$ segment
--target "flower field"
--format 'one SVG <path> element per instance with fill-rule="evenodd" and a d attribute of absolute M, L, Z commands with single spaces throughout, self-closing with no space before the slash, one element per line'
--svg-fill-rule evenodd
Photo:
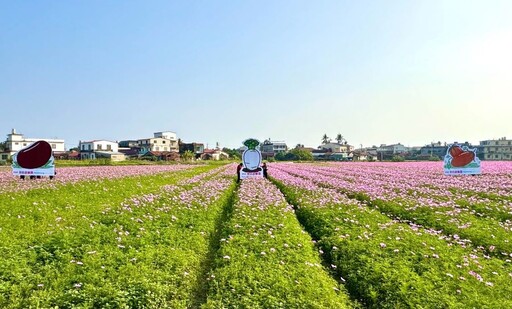
<path fill-rule="evenodd" d="M 208 294 L 207 308 L 336 308 L 347 308 L 352 307 L 344 288 L 323 270 L 320 257 L 315 251 L 311 238 L 302 229 L 295 217 L 293 209 L 286 201 L 281 192 L 266 179 L 249 179 L 243 181 L 237 194 L 230 219 L 225 225 L 218 252 L 208 279 L 210 288 Z"/>
<path fill-rule="evenodd" d="M 277 163 L 269 164 L 270 179 L 236 181 L 236 165 L 176 165 L 61 168 L 55 179 L 20 180 L 15 178 L 6 170 L 0 171 L 0 308 L 410 308 L 512 308 L 512 164 L 501 162 L 482 162 L 483 175 L 460 177 L 443 176 L 440 163 L 349 163 L 303 164 Z"/>
<path fill-rule="evenodd" d="M 176 171 L 191 168 L 191 165 L 146 165 L 142 166 L 101 166 L 79 167 L 70 167 L 58 169 L 58 175 L 50 183 L 44 179 L 40 179 L 28 181 L 19 181 L 19 179 L 11 176 L 11 169 L 3 168 L 0 172 L 0 193 L 12 191 L 22 191 L 37 188 L 49 188 L 54 187 L 60 184 L 74 183 L 88 180 L 93 181 L 100 179 L 111 179 L 135 175 L 147 175 L 166 172 Z"/>
<path fill-rule="evenodd" d="M 510 229 L 511 222 L 504 214 L 510 214 L 511 183 L 510 164 L 500 163 L 490 163 L 483 165 L 484 175 L 472 177 L 453 177 L 443 176 L 439 165 L 431 163 L 392 164 L 388 163 L 362 164 L 353 163 L 316 165 L 288 164 L 274 165 L 273 177 L 290 201 L 298 207 L 297 216 L 306 229 L 319 243 L 326 257 L 346 283 L 348 292 L 369 307 L 380 308 L 412 307 L 431 308 L 512 308 L 511 294 L 512 270 L 510 244 L 512 233 Z"/>

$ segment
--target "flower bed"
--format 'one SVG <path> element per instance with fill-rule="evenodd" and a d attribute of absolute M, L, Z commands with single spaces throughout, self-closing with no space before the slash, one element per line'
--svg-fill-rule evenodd
<path fill-rule="evenodd" d="M 308 179 L 321 186 L 335 189 L 361 201 L 384 212 L 393 218 L 404 219 L 436 229 L 443 230 L 445 234 L 456 235 L 471 240 L 474 245 L 488 248 L 487 253 L 495 256 L 512 257 L 512 220 L 508 218 L 512 213 L 512 207 L 509 200 L 512 194 L 507 188 L 512 187 L 510 174 L 496 172 L 473 177 L 453 177 L 441 175 L 441 170 L 421 169 L 417 163 L 410 165 L 408 170 L 404 166 L 395 164 L 376 165 L 368 164 L 331 164 L 322 166 L 308 165 L 280 165 L 273 168 Z M 470 196 L 467 195 L 467 188 L 462 194 L 462 188 L 496 187 L 488 192 L 508 192 L 497 195 L 492 199 L 480 196 L 479 189 Z M 501 163 L 500 166 L 510 166 Z"/>
<path fill-rule="evenodd" d="M 84 182 L 71 187 L 32 191 L 11 203 L 12 208 L 0 217 L 0 233 L 3 237 L 0 246 L 0 306 L 18 308 L 38 307 L 131 308 L 187 308 L 194 306 L 202 284 L 200 277 L 207 271 L 203 268 L 210 246 L 211 235 L 215 232 L 217 220 L 234 189 L 234 177 L 223 168 L 203 177 L 194 178 L 198 173 L 207 171 L 212 167 L 202 167 L 197 169 L 170 174 L 126 178 L 104 182 Z"/>
<path fill-rule="evenodd" d="M 273 165 L 272 175 L 290 201 L 298 207 L 297 214 L 301 222 L 312 236 L 318 239 L 324 251 L 325 258 L 345 281 L 348 290 L 354 297 L 359 298 L 370 308 L 416 307 L 435 308 L 509 308 L 512 304 L 508 296 L 512 292 L 512 288 L 508 283 L 512 278 L 512 266 L 509 259 L 505 260 L 488 256 L 487 249 L 473 247 L 470 240 L 454 235 L 444 235 L 442 231 L 430 229 L 411 222 L 400 220 L 394 220 L 383 214 L 376 208 L 369 207 L 358 200 L 328 186 L 322 186 L 318 174 L 312 170 L 302 171 L 301 167 L 286 166 L 282 168 Z"/>
<path fill-rule="evenodd" d="M 135 176 L 150 175 L 167 172 L 174 172 L 197 167 L 193 165 L 180 165 L 150 165 L 128 166 L 93 166 L 57 168 L 57 175 L 52 181 L 46 177 L 39 179 L 28 179 L 22 180 L 17 177 L 13 176 L 10 169 L 0 171 L 0 193 L 16 191 L 24 191 L 37 188 L 54 188 L 59 185 L 84 181 L 96 181 L 102 179 L 115 179 L 130 176 Z"/>
<path fill-rule="evenodd" d="M 247 179 L 242 182 L 233 207 L 231 219 L 225 225 L 223 236 L 213 268 L 208 278 L 209 284 L 208 299 L 205 308 L 346 308 L 352 306 L 343 287 L 328 275 L 322 266 L 321 261 L 308 234 L 303 231 L 294 214 L 292 207 L 285 201 L 283 196 L 277 188 L 265 179 Z"/>

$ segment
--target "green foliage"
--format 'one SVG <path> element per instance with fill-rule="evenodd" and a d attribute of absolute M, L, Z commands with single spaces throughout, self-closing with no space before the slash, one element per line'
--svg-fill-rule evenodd
<path fill-rule="evenodd" d="M 404 162 L 405 160 L 403 156 L 395 155 L 394 155 L 391 160 L 393 162 Z"/>
<path fill-rule="evenodd" d="M 369 308 L 512 308 L 511 266 L 509 254 L 512 250 L 508 228 L 512 217 L 506 198 L 497 193 L 475 192 L 468 188 L 451 188 L 451 192 L 468 196 L 453 201 L 457 206 L 431 208 L 402 196 L 393 200 L 373 199 L 361 192 L 341 192 L 325 183 L 315 189 L 301 189 L 275 181 L 288 200 L 264 204 L 267 194 L 252 193 L 235 199 L 234 171 L 226 176 L 213 169 L 224 163 L 213 162 L 184 171 L 111 180 L 85 181 L 69 185 L 56 183 L 55 187 L 0 194 L 0 308 L 344 308 L 358 305 L 348 300 L 346 292 Z M 409 193 L 419 198 L 434 198 L 422 190 L 411 188 Z M 203 199 L 208 190 L 219 194 Z M 484 202 L 474 202 L 473 196 L 485 198 Z M 221 190 L 217 186 L 223 182 L 230 183 Z M 256 200 L 245 204 L 250 197 Z"/>
<path fill-rule="evenodd" d="M 248 147 L 249 150 L 256 149 L 256 147 L 260 144 L 258 140 L 254 139 L 247 139 L 243 144 Z"/>
<path fill-rule="evenodd" d="M 208 298 L 203 308 L 348 308 L 353 307 L 342 285 L 333 280 L 323 268 L 319 257 L 308 234 L 304 233 L 291 208 L 285 201 L 277 202 L 270 205 L 266 204 L 264 194 L 269 190 L 251 190 L 251 196 L 240 195 L 233 206 L 232 216 L 224 228 L 222 241 L 213 268 L 210 272 Z M 250 199 L 261 200 L 261 204 L 252 206 L 252 202 L 244 202 Z M 261 187 L 270 186 L 268 183 L 252 184 Z"/>
<path fill-rule="evenodd" d="M 462 209 L 457 213 L 456 218 L 452 213 L 453 207 L 439 207 L 434 210 L 427 206 L 413 208 L 403 207 L 408 203 L 404 201 L 386 201 L 378 199 L 371 202 L 370 206 L 380 209 L 382 212 L 405 219 L 412 220 L 417 223 L 437 229 L 445 231 L 446 233 L 460 235 L 460 237 L 468 239 L 477 246 L 482 246 L 486 247 L 493 246 L 497 249 L 489 254 L 500 256 L 501 252 L 512 252 L 512 242 L 509 241 L 510 237 L 510 233 L 503 229 L 501 222 L 494 219 L 492 217 L 504 218 L 502 220 L 510 220 L 509 214 L 506 214 L 496 208 L 491 208 L 492 204 L 488 204 L 483 207 L 479 207 L 473 204 L 466 210 Z M 475 209 L 478 209 L 488 216 L 476 215 Z M 462 221 L 467 227 L 460 228 Z M 459 205 L 464 205 L 464 202 L 458 201 Z"/>
<path fill-rule="evenodd" d="M 282 161 L 312 161 L 313 157 L 311 153 L 305 150 L 299 149 L 293 149 L 289 151 L 285 153 L 286 152 L 280 152 L 278 153 L 274 156 L 275 160 Z"/>
<path fill-rule="evenodd" d="M 293 155 L 293 159 L 291 160 L 306 161 L 313 161 L 313 156 L 311 152 L 305 150 L 297 149 L 293 149 L 288 152 Z"/>
<path fill-rule="evenodd" d="M 441 158 L 440 157 L 436 155 L 431 155 L 433 156 L 429 156 L 427 160 L 430 161 L 441 161 Z"/>
<path fill-rule="evenodd" d="M 232 159 L 237 160 L 241 160 L 241 156 L 240 152 L 236 149 L 223 148 L 222 151 L 228 154 L 231 160 Z"/>
<path fill-rule="evenodd" d="M 322 144 L 326 144 L 330 142 L 331 140 L 325 133 L 322 138 Z"/>
<path fill-rule="evenodd" d="M 79 160 L 55 160 L 56 167 L 82 166 L 99 166 L 103 165 L 112 166 L 140 165 L 166 165 L 179 164 L 174 161 L 165 161 L 161 160 L 159 161 L 143 160 L 139 159 L 119 161 L 113 161 L 109 159 L 101 158 L 103 159 L 99 159 L 91 160 L 93 159 Z M 197 162 L 194 163 L 197 164 Z"/>
<path fill-rule="evenodd" d="M 512 302 L 508 296 L 512 291 L 509 281 L 512 268 L 509 262 L 496 258 L 489 258 L 484 250 L 476 250 L 458 242 L 458 238 L 442 237 L 436 232 L 429 229 L 391 219 L 382 213 L 389 211 L 388 203 L 382 202 L 372 205 L 376 208 L 364 206 L 372 200 L 357 194 L 353 196 L 361 201 L 337 198 L 325 204 L 325 197 L 338 195 L 334 189 L 324 188 L 312 191 L 285 186 L 278 182 L 288 199 L 298 207 L 297 216 L 305 228 L 314 238 L 318 239 L 328 263 L 335 265 L 337 274 L 346 280 L 346 287 L 353 297 L 360 299 L 370 308 L 507 308 L 512 306 Z M 395 203 L 394 217 L 414 219 L 416 223 L 423 223 L 421 216 L 417 213 L 405 216 L 409 210 Z M 484 224 L 477 226 L 481 231 L 482 236 L 488 233 Z M 318 204 L 319 196 L 323 200 L 321 208 Z"/>
<path fill-rule="evenodd" d="M 338 133 L 336 136 L 336 141 L 340 144 L 344 141 L 346 142 L 345 138 L 343 137 L 341 133 Z"/>
<path fill-rule="evenodd" d="M 128 177 L 121 179 L 84 182 L 72 185 L 62 185 L 53 189 L 36 189 L 25 192 L 0 194 L 0 234 L 0 308 L 75 308 L 188 308 L 193 303 L 195 292 L 201 281 L 194 280 L 203 271 L 201 265 L 209 249 L 209 236 L 215 229 L 215 223 L 226 202 L 226 195 L 233 191 L 233 186 L 216 198 L 209 201 L 206 209 L 196 197 L 189 202 L 179 202 L 178 194 L 192 194 L 194 187 L 209 186 L 208 180 L 197 183 L 178 185 L 179 182 L 216 167 L 205 165 L 191 170 L 150 176 Z M 163 185 L 173 185 L 172 190 L 162 190 Z"/>
<path fill-rule="evenodd" d="M 193 152 L 189 150 L 186 151 L 182 154 L 181 155 L 182 160 L 185 161 L 191 161 L 195 156 Z"/>
<path fill-rule="evenodd" d="M 276 158 L 274 159 L 278 161 L 282 161 L 286 160 L 286 153 L 284 152 L 277 152 L 279 153 L 275 154 L 274 158 Z"/>

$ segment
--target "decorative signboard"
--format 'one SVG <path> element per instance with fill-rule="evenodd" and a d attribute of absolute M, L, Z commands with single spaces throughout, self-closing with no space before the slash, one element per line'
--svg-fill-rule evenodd
<path fill-rule="evenodd" d="M 449 146 L 446 154 L 444 160 L 444 175 L 475 175 L 481 173 L 481 168 L 480 161 L 476 154 L 477 150 L 476 148 L 470 149 L 466 146 L 462 146 L 456 143 Z"/>
<path fill-rule="evenodd" d="M 12 169 L 13 175 L 23 178 L 26 176 L 32 178 L 40 176 L 50 176 L 51 179 L 55 174 L 54 156 L 51 145 L 47 141 L 40 140 L 22 149 L 13 155 L 12 160 Z"/>
<path fill-rule="evenodd" d="M 262 157 L 259 148 L 260 143 L 257 139 L 249 138 L 242 143 L 247 147 L 242 155 L 243 167 L 240 172 L 240 179 L 255 178 L 263 178 L 263 171 L 260 165 L 262 161 Z"/>

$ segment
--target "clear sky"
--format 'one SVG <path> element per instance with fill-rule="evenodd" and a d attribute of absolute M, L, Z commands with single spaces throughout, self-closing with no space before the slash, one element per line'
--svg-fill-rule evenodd
<path fill-rule="evenodd" d="M 0 139 L 14 128 L 28 137 L 65 139 L 67 148 L 77 145 L 79 140 L 105 139 L 116 140 L 146 138 L 158 131 L 174 131 L 184 142 L 200 142 L 234 148 L 248 137 L 286 141 L 292 148 L 298 143 L 313 147 L 319 146 L 323 133 L 333 138 L 340 132 L 355 147 L 402 142 L 405 146 L 424 145 L 433 141 L 477 141 L 512 135 L 512 0 L 375 1 L 97 1 L 0 1 Z"/>

